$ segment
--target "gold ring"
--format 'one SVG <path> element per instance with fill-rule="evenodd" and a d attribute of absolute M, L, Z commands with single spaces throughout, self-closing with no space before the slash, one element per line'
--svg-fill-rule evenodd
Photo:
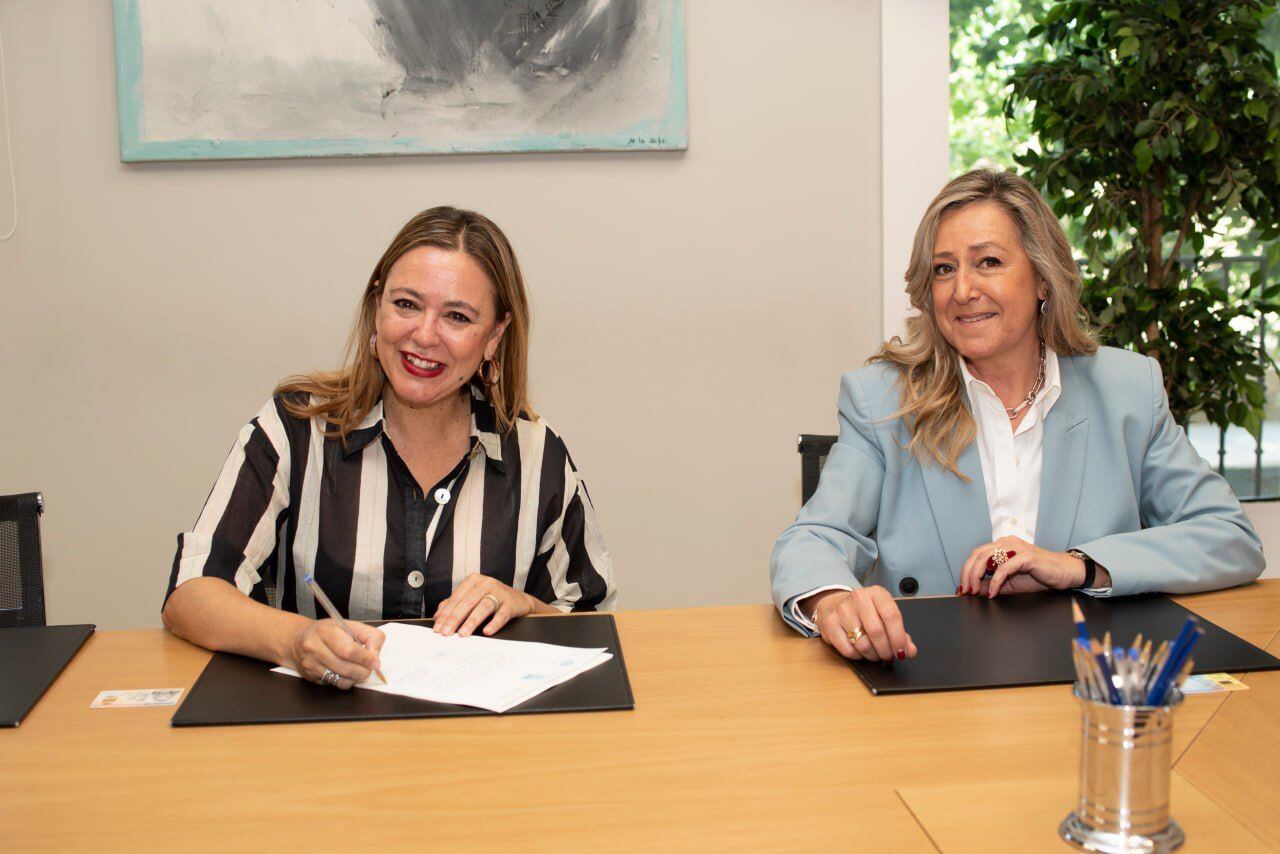
<path fill-rule="evenodd" d="M 867 634 L 861 626 L 856 626 L 847 633 L 847 636 L 850 642 L 855 643 Z"/>
<path fill-rule="evenodd" d="M 991 561 L 995 567 L 999 567 L 1008 561 L 1009 557 L 1007 553 L 1003 548 L 995 547 L 991 557 Z"/>
<path fill-rule="evenodd" d="M 481 598 L 489 600 L 493 603 L 494 609 L 496 612 L 500 607 L 500 602 L 496 596 L 491 593 L 487 593 Z"/>

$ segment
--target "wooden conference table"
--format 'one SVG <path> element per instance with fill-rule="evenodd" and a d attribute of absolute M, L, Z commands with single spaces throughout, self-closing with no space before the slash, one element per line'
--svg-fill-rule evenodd
<path fill-rule="evenodd" d="M 0 732 L 0 851 L 272 849 L 370 850 L 889 850 L 893 851 L 1056 850 L 1056 825 L 1074 804 L 1079 712 L 1066 686 L 874 697 L 824 645 L 794 636 L 767 606 L 621 612 L 616 617 L 638 706 L 626 712 L 176 729 L 168 725 L 174 708 L 89 710 L 100 689 L 191 687 L 210 655 L 159 630 L 97 632 L 19 728 Z M 1172 808 L 1188 835 L 1187 851 L 1280 850 L 1280 671 L 1246 675 L 1250 691 L 1189 698 L 1177 716 Z M 1280 654 L 1280 580 L 1179 599 L 1188 607 L 1258 645 Z"/>

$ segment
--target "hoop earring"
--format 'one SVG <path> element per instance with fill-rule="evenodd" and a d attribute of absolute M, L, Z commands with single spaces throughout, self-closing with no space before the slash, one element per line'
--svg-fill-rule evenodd
<path fill-rule="evenodd" d="M 1041 301 L 1039 309 L 1039 312 L 1042 317 L 1047 317 L 1049 301 L 1046 297 L 1046 299 Z"/>
<path fill-rule="evenodd" d="M 501 366 L 496 358 L 482 361 L 478 374 L 482 382 L 486 387 L 491 388 L 498 386 L 501 378 Z"/>
<path fill-rule="evenodd" d="M 376 356 L 377 355 L 376 342 L 376 333 L 371 334 L 369 341 L 369 347 L 372 354 Z"/>

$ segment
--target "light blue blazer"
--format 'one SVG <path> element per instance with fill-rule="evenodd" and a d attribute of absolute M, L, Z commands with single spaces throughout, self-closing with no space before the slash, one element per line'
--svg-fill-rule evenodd
<path fill-rule="evenodd" d="M 1159 366 L 1154 360 L 1125 350 L 1101 347 L 1094 356 L 1060 357 L 1061 394 L 1044 421 L 1042 482 L 1035 539 L 1037 545 L 1056 552 L 1078 547 L 1111 573 L 1113 597 L 1155 591 L 1186 593 L 1243 584 L 1256 578 L 1265 566 L 1261 542 L 1227 483 L 1199 456 L 1171 416 Z M 902 420 L 891 416 L 899 408 L 898 368 L 879 362 L 843 375 L 839 400 L 839 437 L 825 463 L 817 490 L 776 543 L 771 562 L 772 595 L 785 620 L 802 633 L 811 634 L 790 617 L 791 600 L 823 586 L 884 585 L 894 596 L 952 594 L 968 554 L 993 538 L 979 454 L 972 442 L 957 463 L 967 482 L 933 463 L 923 465 L 905 450 L 910 437 Z"/>

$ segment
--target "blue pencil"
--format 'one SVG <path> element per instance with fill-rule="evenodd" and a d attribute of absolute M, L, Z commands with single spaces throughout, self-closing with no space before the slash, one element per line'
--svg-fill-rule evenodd
<path fill-rule="evenodd" d="M 1082 610 L 1077 600 L 1072 599 L 1072 609 L 1073 619 L 1079 640 L 1088 648 L 1091 640 L 1085 622 Z"/>

